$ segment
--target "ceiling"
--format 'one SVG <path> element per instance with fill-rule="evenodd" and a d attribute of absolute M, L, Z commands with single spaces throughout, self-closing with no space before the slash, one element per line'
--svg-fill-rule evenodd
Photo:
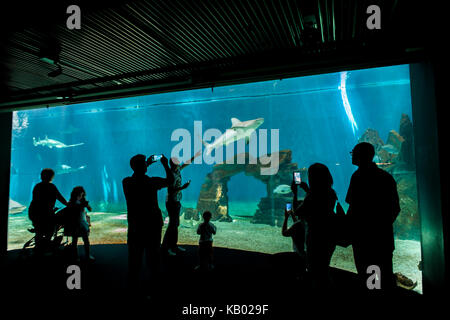
<path fill-rule="evenodd" d="M 59 1 L 55 4 L 46 0 L 30 2 L 15 1 L 7 5 L 1 14 L 0 63 L 0 110 L 6 111 L 27 108 L 68 104 L 142 94 L 213 86 L 251 81 L 398 63 L 412 62 L 425 57 L 431 41 L 429 36 L 430 18 L 423 7 L 414 7 L 410 1 L 320 0 L 303 1 L 285 0 L 235 0 L 96 1 Z M 66 8 L 72 4 L 78 4 L 81 10 L 81 30 L 69 30 L 66 26 Z M 366 26 L 367 6 L 377 4 L 381 10 L 381 30 L 369 30 Z M 52 59 L 57 64 L 46 62 L 41 58 Z M 62 73 L 57 75 L 60 66 Z"/>

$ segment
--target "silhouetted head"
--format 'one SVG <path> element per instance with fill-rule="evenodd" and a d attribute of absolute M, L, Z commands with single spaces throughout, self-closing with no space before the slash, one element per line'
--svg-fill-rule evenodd
<path fill-rule="evenodd" d="M 209 211 L 205 211 L 202 216 L 203 216 L 203 218 L 205 222 L 209 222 L 212 216 L 211 212 Z"/>
<path fill-rule="evenodd" d="M 53 179 L 55 175 L 55 173 L 52 169 L 48 168 L 46 168 L 41 171 L 41 180 L 44 182 L 51 182 Z"/>
<path fill-rule="evenodd" d="M 311 191 L 318 190 L 328 190 L 332 188 L 333 183 L 333 179 L 329 170 L 324 164 L 319 163 L 315 163 L 308 168 L 308 180 Z"/>
<path fill-rule="evenodd" d="M 171 157 L 169 161 L 170 167 L 172 170 L 177 169 L 179 168 L 180 164 L 180 162 L 178 158 L 176 157 Z"/>
<path fill-rule="evenodd" d="M 142 154 L 137 154 L 130 159 L 130 166 L 135 173 L 138 174 L 144 174 L 148 171 L 147 170 L 146 156 Z"/>
<path fill-rule="evenodd" d="M 372 144 L 371 144 L 367 142 L 364 142 L 357 144 L 353 149 L 351 153 L 352 155 L 352 164 L 356 165 L 357 166 L 363 166 L 367 165 L 371 163 L 375 155 L 375 149 Z"/>
<path fill-rule="evenodd" d="M 79 200 L 80 200 L 85 197 L 86 193 L 83 187 L 82 186 L 78 186 L 74 188 L 71 193 L 70 200 L 72 202 Z"/>

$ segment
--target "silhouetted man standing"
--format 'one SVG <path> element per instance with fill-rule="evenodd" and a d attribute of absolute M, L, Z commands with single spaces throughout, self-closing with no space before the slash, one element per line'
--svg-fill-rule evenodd
<path fill-rule="evenodd" d="M 130 165 L 134 172 L 132 176 L 123 179 L 123 188 L 127 204 L 128 216 L 128 236 L 129 266 L 129 279 L 131 288 L 136 290 L 139 280 L 139 276 L 142 264 L 142 260 L 145 250 L 147 266 L 149 268 L 151 280 L 155 280 L 160 266 L 160 246 L 163 221 L 161 211 L 158 205 L 157 196 L 157 191 L 171 184 L 173 177 L 168 166 L 168 159 L 162 155 L 161 162 L 165 169 L 166 173 L 166 178 L 156 177 L 150 177 L 146 175 L 147 167 L 154 162 L 151 156 L 147 159 L 144 155 L 138 154 L 131 158 Z"/>
<path fill-rule="evenodd" d="M 392 257 L 394 249 L 394 243 L 393 224 L 400 211 L 399 200 L 395 181 L 391 175 L 378 167 L 372 160 L 375 154 L 374 148 L 370 143 L 364 142 L 355 146 L 352 152 L 352 163 L 359 168 L 352 176 L 346 198 L 349 208 L 347 214 L 350 224 L 355 264 L 363 286 L 367 287 L 367 280 L 374 272 L 367 273 L 367 268 L 373 265 L 379 267 L 381 272 L 380 281 L 382 291 L 393 289 L 394 283 L 392 264 Z"/>

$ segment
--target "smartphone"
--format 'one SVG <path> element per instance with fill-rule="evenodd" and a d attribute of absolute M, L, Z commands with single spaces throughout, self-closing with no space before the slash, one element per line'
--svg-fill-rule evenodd
<path fill-rule="evenodd" d="M 154 162 L 158 161 L 162 158 L 162 154 L 158 155 L 153 155 L 151 156 L 151 160 Z"/>
<path fill-rule="evenodd" d="M 290 203 L 286 203 L 286 211 L 291 211 L 292 209 L 292 204 Z"/>
<path fill-rule="evenodd" d="M 295 184 L 298 185 L 301 183 L 301 178 L 300 173 L 301 172 L 297 171 L 293 173 L 293 176 Z"/>

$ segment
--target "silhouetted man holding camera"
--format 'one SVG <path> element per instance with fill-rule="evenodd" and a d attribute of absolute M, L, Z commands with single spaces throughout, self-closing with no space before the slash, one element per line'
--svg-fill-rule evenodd
<path fill-rule="evenodd" d="M 346 199 L 349 206 L 347 216 L 349 220 L 355 263 L 362 285 L 367 288 L 367 279 L 372 273 L 368 273 L 368 266 L 377 266 L 380 270 L 380 284 L 383 291 L 390 291 L 394 286 L 392 259 L 394 248 L 393 224 L 400 211 L 399 200 L 395 181 L 391 175 L 378 167 L 372 160 L 375 154 L 374 148 L 370 143 L 364 142 L 356 145 L 352 151 L 352 164 L 359 166 L 352 176 Z"/>
<path fill-rule="evenodd" d="M 155 162 L 153 155 L 147 159 L 144 155 L 139 154 L 132 157 L 130 161 L 130 166 L 134 172 L 132 176 L 123 179 L 123 188 L 126 200 L 128 213 L 128 236 L 129 266 L 129 279 L 131 288 L 136 289 L 138 285 L 143 256 L 145 250 L 147 267 L 149 268 L 151 279 L 155 280 L 156 273 L 160 270 L 160 246 L 163 223 L 162 213 L 158 205 L 157 196 L 157 191 L 168 186 L 172 183 L 173 178 L 168 165 L 168 159 L 162 155 L 160 160 L 166 172 L 166 178 L 156 177 L 150 177 L 146 175 L 147 167 Z"/>

